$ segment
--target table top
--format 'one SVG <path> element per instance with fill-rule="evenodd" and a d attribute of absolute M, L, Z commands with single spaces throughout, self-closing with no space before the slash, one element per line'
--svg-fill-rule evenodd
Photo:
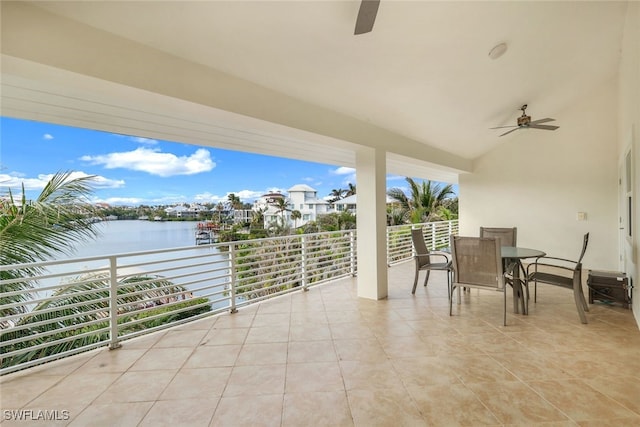
<path fill-rule="evenodd" d="M 518 259 L 529 258 L 541 257 L 546 255 L 546 253 L 542 251 L 534 249 L 520 247 L 506 246 L 501 246 L 501 256 L 504 258 Z"/>

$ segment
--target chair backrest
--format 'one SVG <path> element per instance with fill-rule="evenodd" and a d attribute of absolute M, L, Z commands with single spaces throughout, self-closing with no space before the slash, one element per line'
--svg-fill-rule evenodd
<path fill-rule="evenodd" d="M 429 251 L 424 240 L 423 233 L 421 228 L 412 228 L 411 231 L 412 241 L 416 254 L 421 255 L 428 254 Z"/>
<path fill-rule="evenodd" d="M 431 264 L 431 259 L 428 255 L 429 251 L 424 240 L 422 228 L 412 228 L 411 231 L 412 241 L 416 256 L 415 259 L 417 267 L 418 269 Z"/>
<path fill-rule="evenodd" d="M 507 228 L 485 227 L 480 227 L 480 237 L 497 237 L 500 241 L 500 246 L 517 246 L 517 227 Z"/>
<path fill-rule="evenodd" d="M 471 237 L 451 235 L 450 239 L 451 245 L 454 274 L 454 282 L 466 286 L 480 288 L 491 288 L 499 290 L 504 289 L 504 278 L 502 272 L 502 263 L 499 239 L 494 237 L 487 238 Z"/>
<path fill-rule="evenodd" d="M 588 244 L 589 237 L 589 233 L 586 233 L 583 238 L 583 245 L 581 253 L 577 262 L 578 265 L 581 265 L 582 260 L 585 254 Z"/>

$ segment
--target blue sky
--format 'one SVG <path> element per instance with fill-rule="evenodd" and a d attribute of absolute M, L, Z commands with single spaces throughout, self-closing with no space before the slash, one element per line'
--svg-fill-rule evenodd
<path fill-rule="evenodd" d="M 355 184 L 355 171 L 350 168 L 239 152 L 179 143 L 156 140 L 37 122 L 0 117 L 0 192 L 5 193 L 8 187 L 17 195 L 23 182 L 29 198 L 37 196 L 51 175 L 59 171 L 71 171 L 79 175 L 95 175 L 93 201 L 119 205 L 167 205 L 177 203 L 198 203 L 226 201 L 228 193 L 235 193 L 244 202 L 251 202 L 265 193 L 276 190 L 284 193 L 295 184 L 306 184 L 316 189 L 319 199 L 328 196 L 332 189 L 347 188 L 349 183 Z M 404 177 L 388 175 L 387 187 L 405 187 Z"/>

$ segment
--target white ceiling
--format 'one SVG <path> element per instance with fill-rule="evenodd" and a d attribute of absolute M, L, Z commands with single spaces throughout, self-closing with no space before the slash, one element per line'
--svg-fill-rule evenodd
<path fill-rule="evenodd" d="M 504 2 L 412 1 L 382 0 L 372 33 L 356 36 L 352 35 L 360 1 L 325 1 L 83 1 L 77 2 L 55 1 L 35 2 L 39 7 L 151 47 L 258 84 L 298 99 L 378 126 L 387 130 L 467 159 L 472 159 L 519 136 L 519 131 L 499 139 L 501 131 L 488 129 L 495 126 L 514 125 L 521 105 L 527 102 L 533 120 L 552 116 L 561 130 L 563 113 L 592 89 L 616 77 L 627 2 L 518 1 Z M 491 48 L 502 41 L 508 44 L 508 50 L 500 59 L 492 60 L 487 56 Z M 527 130 L 544 136 L 547 131 Z"/>

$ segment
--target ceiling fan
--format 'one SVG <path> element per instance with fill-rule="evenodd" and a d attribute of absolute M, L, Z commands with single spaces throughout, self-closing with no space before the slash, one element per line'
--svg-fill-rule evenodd
<path fill-rule="evenodd" d="M 519 109 L 522 111 L 522 115 L 517 118 L 517 126 L 504 126 L 489 128 L 492 129 L 509 128 L 513 127 L 514 128 L 500 135 L 503 136 L 520 129 L 526 128 L 530 128 L 548 130 L 555 130 L 559 128 L 559 126 L 549 125 L 545 125 L 541 124 L 556 120 L 552 118 L 547 118 L 531 121 L 531 117 L 527 115 L 525 111 L 527 107 L 527 104 L 525 104 Z"/>
<path fill-rule="evenodd" d="M 360 6 L 357 18 L 356 23 L 354 34 L 355 35 L 363 34 L 372 31 L 375 20 L 379 6 L 380 0 L 362 0 Z"/>

